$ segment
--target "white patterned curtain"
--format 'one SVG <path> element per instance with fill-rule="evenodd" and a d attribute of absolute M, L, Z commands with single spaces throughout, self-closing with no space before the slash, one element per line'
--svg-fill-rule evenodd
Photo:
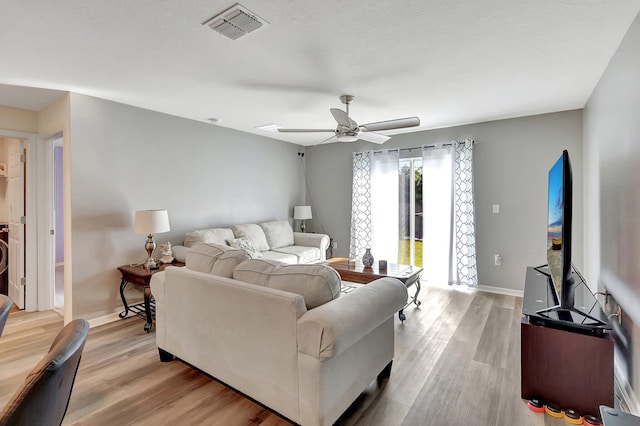
<path fill-rule="evenodd" d="M 350 252 L 350 258 L 361 259 L 366 248 L 370 248 L 375 260 L 384 259 L 395 263 L 398 257 L 399 185 L 399 153 L 397 149 L 392 151 L 359 152 L 353 154 L 353 178 Z"/>
<path fill-rule="evenodd" d="M 452 282 L 456 284 L 465 284 L 472 287 L 477 287 L 478 283 L 477 275 L 475 233 L 475 218 L 473 176 L 473 140 L 463 140 L 454 142 L 455 152 L 455 157 L 453 178 L 454 182 L 453 200 L 454 214 L 454 233 L 453 237 L 455 250 L 455 268 L 453 268 L 454 276 Z"/>
<path fill-rule="evenodd" d="M 476 263 L 472 157 L 473 141 L 464 140 L 433 146 L 423 146 L 423 275 L 424 280 L 436 283 L 463 284 L 474 288 L 478 285 Z"/>
<path fill-rule="evenodd" d="M 350 246 L 349 257 L 361 259 L 366 249 L 371 247 L 372 243 L 371 204 L 371 156 L 374 155 L 370 152 L 355 152 L 353 155 L 353 175 L 352 194 L 351 227 Z"/>

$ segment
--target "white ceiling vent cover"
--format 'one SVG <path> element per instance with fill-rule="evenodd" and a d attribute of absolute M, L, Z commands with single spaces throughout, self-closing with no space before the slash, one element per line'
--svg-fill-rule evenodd
<path fill-rule="evenodd" d="M 212 29 L 229 38 L 235 40 L 270 23 L 254 14 L 246 8 L 238 3 L 236 4 L 203 23 Z"/>

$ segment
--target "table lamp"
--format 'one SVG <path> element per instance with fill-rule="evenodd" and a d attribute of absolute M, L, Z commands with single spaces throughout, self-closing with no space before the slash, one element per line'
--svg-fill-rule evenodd
<path fill-rule="evenodd" d="M 305 221 L 307 219 L 311 219 L 312 217 L 311 206 L 294 206 L 294 220 L 301 220 L 300 226 L 301 232 L 305 233 L 305 226 L 306 228 Z"/>
<path fill-rule="evenodd" d="M 148 256 L 148 258 L 144 264 L 145 269 L 150 270 L 158 268 L 152 256 L 152 254 L 156 246 L 153 236 L 154 233 L 161 233 L 170 231 L 170 228 L 167 210 L 143 210 L 139 211 L 136 211 L 134 229 L 136 233 L 144 234 L 148 234 L 145 246 Z"/>

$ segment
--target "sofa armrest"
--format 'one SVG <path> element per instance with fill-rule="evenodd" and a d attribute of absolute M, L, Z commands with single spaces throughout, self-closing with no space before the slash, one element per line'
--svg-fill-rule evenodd
<path fill-rule="evenodd" d="M 309 247 L 316 247 L 320 249 L 320 261 L 326 261 L 326 252 L 329 246 L 330 242 L 329 236 L 325 234 L 313 233 L 308 233 L 294 232 L 294 245 L 298 246 Z"/>
<path fill-rule="evenodd" d="M 340 353 L 362 338 L 388 319 L 405 306 L 408 295 L 405 285 L 399 280 L 387 277 L 376 280 L 348 294 L 344 294 L 333 300 L 309 311 L 302 316 L 298 322 L 298 352 L 303 353 L 321 360 L 332 358 Z"/>
<path fill-rule="evenodd" d="M 164 270 L 156 273 L 151 277 L 150 288 L 155 300 L 156 310 L 156 326 L 157 344 L 162 347 L 164 347 L 166 337 L 164 331 L 166 322 L 165 307 L 165 289 L 166 291 L 165 282 L 166 279 Z"/>

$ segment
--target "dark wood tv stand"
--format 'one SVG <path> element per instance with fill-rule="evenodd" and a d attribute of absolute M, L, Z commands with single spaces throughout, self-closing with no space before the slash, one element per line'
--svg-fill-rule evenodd
<path fill-rule="evenodd" d="M 591 335 L 568 329 L 562 329 L 550 326 L 531 324 L 529 315 L 523 315 L 521 323 L 521 395 L 523 399 L 539 398 L 546 402 L 554 402 L 564 409 L 573 409 L 582 414 L 598 414 L 600 405 L 614 406 L 614 342 L 609 334 Z M 547 286 L 546 276 L 538 279 L 538 275 L 527 273 L 526 286 Z"/>

